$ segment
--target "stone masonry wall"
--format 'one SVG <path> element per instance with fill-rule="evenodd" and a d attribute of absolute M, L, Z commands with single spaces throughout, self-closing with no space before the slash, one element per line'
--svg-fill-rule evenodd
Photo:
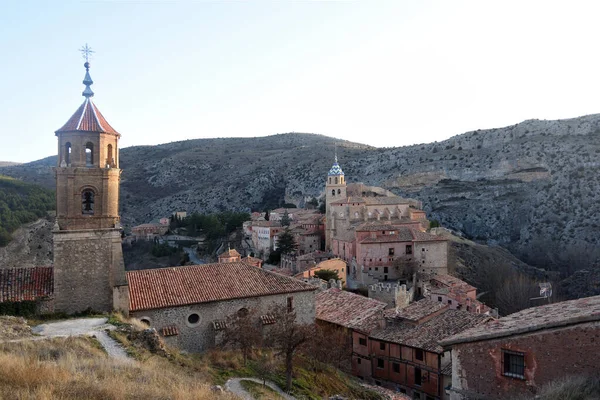
<path fill-rule="evenodd" d="M 54 283 L 55 311 L 59 312 L 74 313 L 90 308 L 96 311 L 113 311 L 113 286 L 125 284 L 122 252 L 121 247 L 119 229 L 106 229 L 106 230 L 70 231 L 55 231 L 53 236 L 54 246 Z"/>
<path fill-rule="evenodd" d="M 246 308 L 251 312 L 255 312 L 257 316 L 268 314 L 270 309 L 275 305 L 286 306 L 288 297 L 293 297 L 293 305 L 297 315 L 297 322 L 302 323 L 313 323 L 315 319 L 315 308 L 314 291 L 308 291 L 286 294 L 247 298 L 216 302 L 196 304 L 178 307 L 132 312 L 131 315 L 139 319 L 148 319 L 151 327 L 155 328 L 160 332 L 163 327 L 175 325 L 178 329 L 180 335 L 165 337 L 166 342 L 171 345 L 177 346 L 182 350 L 190 352 L 202 352 L 218 344 L 216 340 L 217 333 L 213 327 L 213 320 L 223 320 L 236 313 L 242 308 Z M 189 324 L 188 317 L 195 312 L 201 317 L 197 324 Z"/>
<path fill-rule="evenodd" d="M 580 376 L 588 374 L 599 374 L 600 334 L 600 321 L 581 324 L 493 340 L 460 344 L 452 346 L 452 400 L 475 399 L 479 398 L 492 399 L 514 398 L 523 395 L 535 394 L 541 386 L 566 376 Z M 525 353 L 525 380 L 502 375 L 502 349 Z"/>

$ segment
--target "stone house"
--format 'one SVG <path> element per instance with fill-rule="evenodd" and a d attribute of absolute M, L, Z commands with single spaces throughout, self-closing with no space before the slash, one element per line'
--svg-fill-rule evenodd
<path fill-rule="evenodd" d="M 385 328 L 373 331 L 368 336 L 366 344 L 362 344 L 363 352 L 362 356 L 353 360 L 353 370 L 358 374 L 364 374 L 368 369 L 361 366 L 366 363 L 371 371 L 371 375 L 358 375 L 369 381 L 410 395 L 412 399 L 429 400 L 447 399 L 445 387 L 449 385 L 448 366 L 451 361 L 450 351 L 445 351 L 439 342 L 455 334 L 484 323 L 489 317 L 460 310 L 452 310 L 445 304 L 424 299 L 399 310 L 389 309 L 384 312 Z"/>
<path fill-rule="evenodd" d="M 291 254 L 284 254 L 281 258 L 281 268 L 289 269 L 294 274 L 302 272 L 314 267 L 322 261 L 336 258 L 331 252 L 317 251 L 301 255 Z"/>
<path fill-rule="evenodd" d="M 255 221 L 252 225 L 252 240 L 253 246 L 257 253 L 262 253 L 265 257 L 272 251 L 277 249 L 277 237 L 279 233 L 283 231 L 280 223 L 275 221 Z"/>
<path fill-rule="evenodd" d="M 219 263 L 147 270 L 131 271 L 126 274 L 129 283 L 130 315 L 139 319 L 156 329 L 164 337 L 166 342 L 188 352 L 200 352 L 218 345 L 221 331 L 227 318 L 239 312 L 252 312 L 259 316 L 262 325 L 271 323 L 270 312 L 274 306 L 282 306 L 297 313 L 297 322 L 304 324 L 313 323 L 315 318 L 315 287 L 293 278 L 282 276 L 241 262 L 219 264 Z"/>
<path fill-rule="evenodd" d="M 241 255 L 238 251 L 234 249 L 228 248 L 227 250 L 219 255 L 218 256 L 218 261 L 219 263 L 240 262 L 241 260 Z"/>
<path fill-rule="evenodd" d="M 344 287 L 347 281 L 347 266 L 345 262 L 338 258 L 322 261 L 314 267 L 308 269 L 295 275 L 295 277 L 300 279 L 305 278 L 309 278 L 314 276 L 315 272 L 322 270 L 327 270 L 336 271 L 341 282 Z"/>
<path fill-rule="evenodd" d="M 131 231 L 132 235 L 137 239 L 151 240 L 156 237 L 161 236 L 166 234 L 169 229 L 168 225 L 153 223 L 148 223 L 139 225 L 133 227 Z"/>
<path fill-rule="evenodd" d="M 424 296 L 429 299 L 447 304 L 453 309 L 461 309 L 472 312 L 482 314 L 492 312 L 490 308 L 476 298 L 477 294 L 477 289 L 458 278 L 445 274 L 432 274 L 428 285 L 424 285 Z"/>
<path fill-rule="evenodd" d="M 588 375 L 598 377 L 600 370 L 600 295 L 530 308 L 521 311 L 473 328 L 447 338 L 440 343 L 445 347 L 452 350 L 452 383 L 450 391 L 452 400 L 479 398 L 492 399 L 502 399 L 533 395 L 544 385 L 562 378 Z"/>

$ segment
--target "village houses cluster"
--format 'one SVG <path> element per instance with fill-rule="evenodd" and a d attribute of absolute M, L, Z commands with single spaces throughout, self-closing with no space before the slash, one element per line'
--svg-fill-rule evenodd
<path fill-rule="evenodd" d="M 56 133 L 58 140 L 58 161 L 55 169 L 56 179 L 57 221 L 53 232 L 54 266 L 47 268 L 0 269 L 0 302 L 35 302 L 39 313 L 56 312 L 75 313 L 90 309 L 101 312 L 119 311 L 142 320 L 170 344 L 188 352 L 201 352 L 219 345 L 229 316 L 253 314 L 264 332 L 279 321 L 272 312 L 274 305 L 296 314 L 298 324 L 317 324 L 339 332 L 345 337 L 349 356 L 342 367 L 358 378 L 422 400 L 485 398 L 503 398 L 531 393 L 547 383 L 567 375 L 596 373 L 600 340 L 588 340 L 600 334 L 600 296 L 545 305 L 502 317 L 477 299 L 476 288 L 448 273 L 448 240 L 433 231 L 419 201 L 399 197 L 384 189 L 359 183 L 348 183 L 335 155 L 331 170 L 324 172 L 325 215 L 314 209 L 280 208 L 264 213 L 253 213 L 242 229 L 250 248 L 238 249 L 224 243 L 215 263 L 126 271 L 123 260 L 119 210 L 120 156 L 118 144 L 121 136 L 107 121 L 92 101 L 92 82 L 86 62 L 84 102 Z M 158 221 L 133 227 L 131 235 L 144 240 L 164 236 L 170 228 L 168 217 Z M 293 235 L 297 250 L 282 255 L 279 266 L 266 263 L 271 252 L 277 251 L 279 239 L 284 233 Z M 314 275 L 323 270 L 333 271 L 338 277 L 326 282 Z"/>

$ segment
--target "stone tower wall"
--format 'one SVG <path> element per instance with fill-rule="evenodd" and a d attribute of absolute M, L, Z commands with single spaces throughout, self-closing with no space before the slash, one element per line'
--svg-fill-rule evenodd
<path fill-rule="evenodd" d="M 55 310 L 60 312 L 73 313 L 83 311 L 89 308 L 96 311 L 113 311 L 113 292 L 115 287 L 126 284 L 120 233 L 119 229 L 103 229 L 101 230 L 90 230 L 70 231 L 58 230 L 54 231 L 54 284 Z"/>

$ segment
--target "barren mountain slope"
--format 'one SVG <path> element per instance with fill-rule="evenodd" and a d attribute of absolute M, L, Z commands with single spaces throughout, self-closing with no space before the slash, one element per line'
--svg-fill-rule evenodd
<path fill-rule="evenodd" d="M 597 233 L 600 223 L 600 183 L 598 179 L 600 164 L 600 114 L 566 120 L 552 121 L 529 120 L 509 127 L 465 133 L 441 142 L 397 148 L 379 149 L 347 142 L 338 143 L 338 155 L 347 180 L 385 187 L 397 193 L 422 200 L 429 217 L 469 237 L 505 246 L 523 259 L 541 265 L 578 267 L 598 258 Z M 201 139 L 162 145 L 126 148 L 121 151 L 123 221 L 128 225 L 167 215 L 173 210 L 208 211 L 227 209 L 262 208 L 285 201 L 301 203 L 305 198 L 322 194 L 326 174 L 333 160 L 334 139 L 319 135 L 291 133 L 259 138 Z M 56 161 L 52 157 L 32 163 L 3 168 L 3 173 L 50 186 L 54 185 L 49 167 Z"/>

